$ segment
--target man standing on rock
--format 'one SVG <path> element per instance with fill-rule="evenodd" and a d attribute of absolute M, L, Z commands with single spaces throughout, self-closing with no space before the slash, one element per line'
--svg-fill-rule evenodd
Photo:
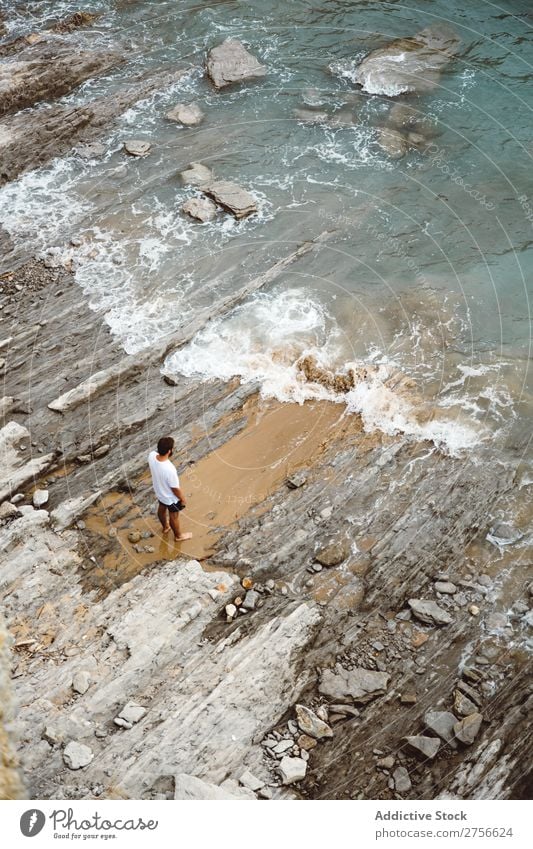
<path fill-rule="evenodd" d="M 163 437 L 158 441 L 157 450 L 149 453 L 148 461 L 152 477 L 152 482 L 154 490 L 159 502 L 158 516 L 165 534 L 172 529 L 176 541 L 184 541 L 192 538 L 192 533 L 181 533 L 178 513 L 186 507 L 186 501 L 179 485 L 179 479 L 176 469 L 170 459 L 173 452 L 174 442 L 173 437 Z"/>

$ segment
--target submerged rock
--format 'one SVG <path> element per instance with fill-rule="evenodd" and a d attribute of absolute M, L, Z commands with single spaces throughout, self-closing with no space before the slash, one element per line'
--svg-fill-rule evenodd
<path fill-rule="evenodd" d="M 267 69 L 250 53 L 246 49 L 240 41 L 228 37 L 223 43 L 209 50 L 206 66 L 207 74 L 214 84 L 216 88 L 220 89 L 232 84 L 260 78 L 266 75 Z"/>
<path fill-rule="evenodd" d="M 377 141 L 379 145 L 391 158 L 396 159 L 402 158 L 408 151 L 408 144 L 407 140 L 402 133 L 398 130 L 386 128 L 380 128 L 378 131 Z"/>
<path fill-rule="evenodd" d="M 356 71 L 354 80 L 369 94 L 381 94 L 393 97 L 405 93 L 430 91 L 438 84 L 441 70 L 449 63 L 458 50 L 460 38 L 449 25 L 439 23 L 424 29 L 412 37 L 396 39 L 388 45 L 373 51 L 361 62 Z"/>

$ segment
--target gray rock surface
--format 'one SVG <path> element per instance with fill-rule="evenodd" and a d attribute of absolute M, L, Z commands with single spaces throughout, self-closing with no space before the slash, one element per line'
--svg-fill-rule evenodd
<path fill-rule="evenodd" d="M 246 190 L 231 181 L 222 180 L 201 184 L 202 191 L 210 197 L 214 199 L 219 205 L 230 212 L 238 219 L 246 217 L 257 211 L 257 203 L 255 198 Z"/>
<path fill-rule="evenodd" d="M 204 223 L 212 220 L 216 216 L 217 210 L 216 204 L 214 204 L 209 198 L 190 198 L 182 205 L 182 211 L 189 215 L 191 217 Z"/>
<path fill-rule="evenodd" d="M 409 605 L 414 616 L 420 621 L 426 624 L 442 626 L 450 624 L 453 620 L 452 616 L 435 602 L 427 600 L 415 599 L 409 599 Z"/>
<path fill-rule="evenodd" d="M 454 727 L 454 731 L 456 738 L 466 745 L 471 745 L 474 741 L 481 728 L 483 718 L 482 714 L 476 712 L 469 715 L 457 722 Z"/>
<path fill-rule="evenodd" d="M 426 711 L 424 718 L 424 723 L 427 729 L 433 732 L 437 735 L 444 741 L 455 748 L 455 742 L 454 727 L 458 719 L 449 711 L 436 710 Z"/>
<path fill-rule="evenodd" d="M 72 681 L 72 689 L 77 693 L 82 695 L 86 693 L 91 683 L 91 676 L 89 672 L 85 670 L 80 670 L 74 674 Z"/>
<path fill-rule="evenodd" d="M 84 744 L 74 741 L 68 743 L 63 752 L 63 760 L 70 770 L 77 770 L 88 766 L 94 758 L 94 754 L 91 749 L 91 748 Z"/>
<path fill-rule="evenodd" d="M 440 747 L 440 740 L 434 737 L 430 737 L 423 735 L 415 735 L 413 736 L 407 736 L 405 739 L 410 749 L 420 756 L 427 759 L 433 759 L 436 755 Z"/>
<path fill-rule="evenodd" d="M 148 155 L 152 147 L 151 143 L 145 140 L 129 140 L 124 142 L 124 150 L 133 157 L 142 158 Z"/>
<path fill-rule="evenodd" d="M 140 721 L 145 716 L 147 709 L 133 702 L 128 702 L 118 714 L 118 718 L 119 718 L 132 725 Z"/>
<path fill-rule="evenodd" d="M 236 788 L 231 790 L 221 787 L 195 776 L 182 773 L 178 773 L 174 778 L 175 787 L 174 794 L 174 799 L 182 801 L 193 800 L 231 800 L 240 801 L 251 799 L 248 795 L 240 791 Z"/>
<path fill-rule="evenodd" d="M 83 50 L 67 41 L 51 38 L 45 38 L 31 46 L 27 44 L 13 56 L 0 57 L 0 116 L 25 108 L 44 100 L 52 100 L 73 91 L 76 87 L 89 78 L 105 72 L 121 63 L 124 58 L 117 52 L 107 53 Z"/>
<path fill-rule="evenodd" d="M 450 594 L 452 595 L 458 591 L 456 585 L 449 581 L 436 581 L 434 586 L 437 593 Z"/>
<path fill-rule="evenodd" d="M 216 88 L 220 89 L 232 84 L 248 81 L 264 77 L 268 70 L 250 53 L 246 49 L 240 41 L 232 38 L 228 38 L 223 42 L 209 51 L 206 64 L 207 73 Z"/>
<path fill-rule="evenodd" d="M 282 758 L 279 767 L 279 771 L 284 785 L 289 785 L 303 780 L 305 777 L 307 769 L 307 762 L 299 757 L 291 757 L 287 756 Z"/>
<path fill-rule="evenodd" d="M 410 791 L 412 785 L 409 774 L 406 768 L 402 766 L 395 768 L 392 776 L 394 781 L 394 787 L 397 793 L 404 794 Z"/>
<path fill-rule="evenodd" d="M 323 695 L 334 700 L 352 699 L 354 702 L 363 704 L 385 693 L 391 676 L 384 672 L 378 672 L 362 668 L 347 670 L 341 667 L 334 671 L 329 669 L 322 670 L 319 686 L 319 692 Z"/>
<path fill-rule="evenodd" d="M 255 610 L 257 604 L 260 599 L 260 594 L 256 590 L 250 589 L 246 593 L 242 605 L 243 609 L 250 611 Z"/>
<path fill-rule="evenodd" d="M 187 168 L 180 174 L 182 181 L 185 185 L 191 185 L 200 186 L 213 180 L 213 173 L 210 168 L 200 163 L 190 163 Z"/>
<path fill-rule="evenodd" d="M 461 717 L 465 717 L 478 712 L 478 705 L 473 701 L 464 693 L 459 690 L 454 690 L 454 710 L 457 715 Z"/>

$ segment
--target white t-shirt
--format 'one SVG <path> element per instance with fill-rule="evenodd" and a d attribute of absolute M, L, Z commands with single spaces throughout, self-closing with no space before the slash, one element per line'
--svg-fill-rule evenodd
<path fill-rule="evenodd" d="M 157 452 L 153 451 L 149 453 L 148 461 L 152 477 L 153 486 L 157 499 L 164 504 L 169 505 L 177 502 L 177 496 L 172 492 L 172 488 L 179 488 L 179 479 L 176 469 L 170 460 L 162 461 L 157 460 Z"/>

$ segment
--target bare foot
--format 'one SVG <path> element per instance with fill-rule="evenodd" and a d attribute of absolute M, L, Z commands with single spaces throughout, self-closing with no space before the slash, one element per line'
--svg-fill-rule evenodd
<path fill-rule="evenodd" d="M 192 533 L 184 533 L 177 537 L 176 536 L 174 541 L 179 542 L 192 539 Z"/>
<path fill-rule="evenodd" d="M 167 525 L 167 526 L 163 528 L 162 533 L 164 534 L 168 533 L 171 529 L 170 525 Z"/>

